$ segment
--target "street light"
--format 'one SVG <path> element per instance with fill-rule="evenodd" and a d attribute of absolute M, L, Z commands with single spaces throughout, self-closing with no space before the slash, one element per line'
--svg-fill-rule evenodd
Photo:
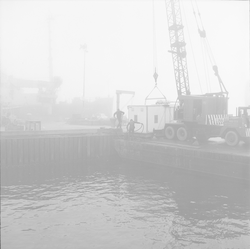
<path fill-rule="evenodd" d="M 86 59 L 86 53 L 88 52 L 87 49 L 87 44 L 85 43 L 82 45 L 80 45 L 80 49 L 83 49 L 84 53 L 84 66 L 83 70 L 84 68 L 83 73 L 83 93 L 82 91 L 83 95 L 83 108 L 84 106 L 85 91 L 85 73 Z"/>

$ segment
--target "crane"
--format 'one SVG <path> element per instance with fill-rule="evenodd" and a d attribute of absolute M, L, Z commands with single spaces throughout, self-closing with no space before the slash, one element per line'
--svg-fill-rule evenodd
<path fill-rule="evenodd" d="M 209 93 L 201 95 L 192 95 L 190 89 L 187 62 L 186 43 L 184 37 L 183 26 L 182 21 L 180 4 L 180 0 L 168 0 L 166 3 L 166 11 L 167 15 L 170 45 L 171 49 L 169 51 L 172 55 L 173 64 L 178 100 L 178 104 L 176 105 L 174 118 L 176 122 L 166 123 L 164 131 L 165 137 L 168 139 L 174 139 L 176 138 L 181 141 L 184 141 L 191 137 L 195 136 L 199 140 L 205 140 L 210 137 L 219 136 L 221 127 L 227 114 L 228 104 L 228 94 L 219 74 L 217 65 L 213 65 L 214 74 L 218 78 L 221 91 L 217 93 Z M 205 32 L 200 32 L 201 35 L 205 38 Z"/>
<path fill-rule="evenodd" d="M 180 0 L 168 0 L 166 3 L 166 8 L 168 23 L 169 34 L 171 50 L 169 51 L 172 55 L 172 59 L 174 68 L 175 80 L 179 104 L 175 111 L 174 122 L 165 123 L 164 131 L 165 137 L 170 140 L 177 139 L 181 141 L 185 141 L 192 137 L 196 137 L 199 142 L 203 142 L 212 137 L 219 137 L 224 138 L 227 145 L 232 146 L 236 146 L 239 142 L 241 140 L 249 144 L 250 142 L 250 106 L 246 107 L 239 107 L 237 111 L 237 116 L 227 116 L 228 104 L 228 92 L 219 74 L 218 67 L 214 64 L 212 67 L 213 71 L 219 82 L 220 92 L 208 93 L 201 95 L 192 95 L 190 89 L 187 64 L 185 42 L 181 15 Z M 198 31 L 201 38 L 204 39 L 205 44 L 209 47 L 205 31 L 202 23 L 200 28 L 198 26 Z M 210 53 L 210 58 L 213 57 Z M 197 27 L 198 23 L 196 19 Z"/>
<path fill-rule="evenodd" d="M 172 54 L 172 58 L 174 71 L 177 93 L 179 97 L 185 95 L 191 95 L 190 90 L 188 72 L 186 54 L 186 47 L 185 49 L 186 44 L 184 39 L 184 35 L 181 14 L 180 5 L 178 0 L 167 1 L 166 7 L 168 23 L 169 34 L 171 50 L 168 51 Z"/>

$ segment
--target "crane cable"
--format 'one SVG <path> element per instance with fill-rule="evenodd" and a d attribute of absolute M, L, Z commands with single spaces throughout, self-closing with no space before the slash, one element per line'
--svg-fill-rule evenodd
<path fill-rule="evenodd" d="M 194 62 L 196 74 L 198 80 L 201 93 L 203 92 L 202 89 L 201 81 L 199 75 L 197 66 L 194 54 L 194 48 L 193 50 L 192 40 L 190 34 L 187 20 L 185 12 L 185 10 L 184 6 L 182 6 L 182 2 L 180 0 L 181 7 L 182 7 L 182 11 L 184 15 L 185 22 L 187 25 L 187 30 L 188 36 L 190 43 L 190 45 L 192 53 L 192 57 Z M 166 0 L 165 0 L 165 4 L 166 2 Z"/>
<path fill-rule="evenodd" d="M 152 12 L 153 24 L 153 28 L 152 26 L 153 30 L 153 69 L 156 73 L 158 67 L 157 58 L 157 51 L 156 36 L 156 32 L 155 17 L 155 4 L 154 0 L 152 0 Z"/>
<path fill-rule="evenodd" d="M 145 104 L 146 106 L 146 101 L 149 100 L 149 97 L 154 90 L 157 89 L 163 97 L 161 98 L 166 100 L 166 99 L 165 95 L 161 92 L 157 85 L 157 77 L 158 79 L 157 69 L 158 65 L 157 64 L 157 50 L 156 37 L 156 33 L 155 16 L 155 4 L 154 0 L 152 0 L 152 9 L 153 29 L 153 62 L 154 72 L 153 76 L 155 81 L 155 85 L 151 91 L 147 96 L 145 99 Z"/>
<path fill-rule="evenodd" d="M 210 92 L 211 91 L 211 87 L 209 83 L 210 82 L 209 78 L 207 62 L 206 63 L 206 58 L 209 60 L 212 67 L 216 65 L 215 57 L 214 56 L 212 52 L 211 46 L 210 46 L 202 20 L 198 5 L 196 0 L 194 0 L 195 1 L 195 5 L 194 7 L 193 1 L 193 0 L 191 0 L 192 7 L 198 31 L 199 34 L 201 38 L 201 46 L 204 52 L 203 53 L 203 59 L 204 69 L 206 77 L 207 87 L 209 87 Z M 198 17 L 197 19 L 197 17 L 195 9 L 196 6 Z M 208 57 L 205 57 L 205 52 L 207 56 Z"/>
<path fill-rule="evenodd" d="M 209 44 L 208 38 L 206 37 L 206 33 L 202 20 L 198 5 L 196 0 L 194 0 L 195 2 L 195 3 L 197 10 L 200 22 L 201 28 L 202 29 L 200 29 L 197 21 L 196 21 L 198 29 L 199 32 L 201 37 L 205 38 L 205 45 L 207 49 L 209 58 L 211 63 L 211 65 L 216 65 L 216 62 L 214 56 L 212 52 L 212 50 Z M 194 14 L 195 12 L 193 8 Z M 195 17 L 196 19 L 196 14 Z"/>
<path fill-rule="evenodd" d="M 200 40 L 201 46 L 201 52 L 203 64 L 204 72 L 205 80 L 206 84 L 207 92 L 210 92 L 211 87 L 210 86 L 209 81 L 209 77 L 207 63 L 205 52 L 204 44 L 202 40 Z"/>

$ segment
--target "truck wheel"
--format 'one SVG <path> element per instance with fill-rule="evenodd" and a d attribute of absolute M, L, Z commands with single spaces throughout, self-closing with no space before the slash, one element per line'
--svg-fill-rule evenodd
<path fill-rule="evenodd" d="M 173 140 L 175 136 L 175 131 L 173 127 L 171 126 L 167 126 L 165 129 L 165 137 L 170 140 Z"/>
<path fill-rule="evenodd" d="M 176 134 L 179 141 L 186 141 L 188 137 L 188 133 L 186 128 L 184 127 L 179 127 L 177 131 L 177 134 Z"/>
<path fill-rule="evenodd" d="M 228 131 L 225 136 L 225 140 L 227 145 L 232 146 L 236 146 L 239 142 L 239 138 L 238 134 L 234 131 Z"/>

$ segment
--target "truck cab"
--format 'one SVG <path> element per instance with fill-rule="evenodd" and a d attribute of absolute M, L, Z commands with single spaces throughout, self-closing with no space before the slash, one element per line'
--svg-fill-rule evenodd
<path fill-rule="evenodd" d="M 230 116 L 224 121 L 224 125 L 221 133 L 221 137 L 225 139 L 226 143 L 230 146 L 236 146 L 239 142 L 241 140 L 245 142 L 245 143 L 249 143 L 250 141 L 250 106 L 246 107 L 238 107 L 237 110 L 236 116 Z"/>
<path fill-rule="evenodd" d="M 181 104 L 180 108 L 178 109 L 177 120 L 180 120 L 184 122 L 193 122 L 202 125 L 221 125 L 222 121 L 220 120 L 227 115 L 228 103 L 227 104 L 228 98 L 219 96 L 207 95 L 191 95 L 187 96 L 181 96 L 180 100 Z"/>
<path fill-rule="evenodd" d="M 238 107 L 237 111 L 237 115 L 240 119 L 242 123 L 242 126 L 243 124 L 246 128 L 250 128 L 250 106 L 246 107 Z"/>

